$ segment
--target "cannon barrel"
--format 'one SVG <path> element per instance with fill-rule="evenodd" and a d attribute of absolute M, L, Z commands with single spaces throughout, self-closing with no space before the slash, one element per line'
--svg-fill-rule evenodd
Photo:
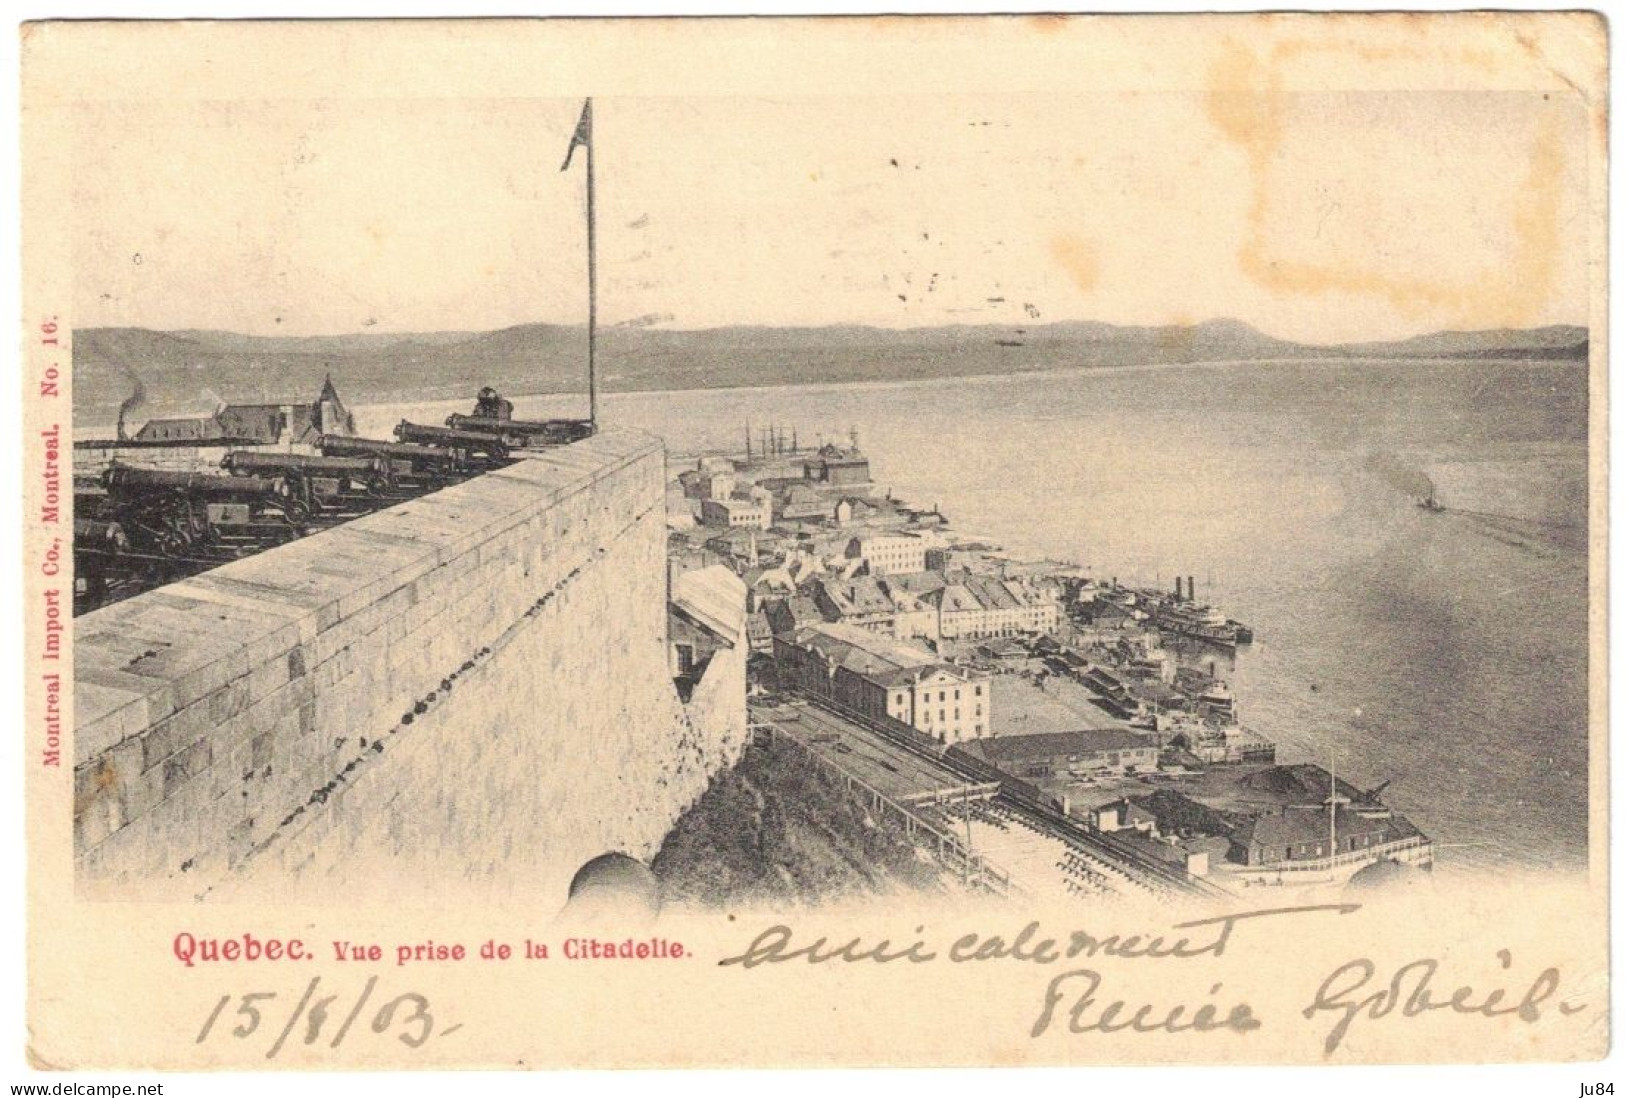
<path fill-rule="evenodd" d="M 322 435 L 316 443 L 324 454 L 335 456 L 372 457 L 397 460 L 418 461 L 439 465 L 454 463 L 455 457 L 445 449 L 427 445 L 377 440 L 345 436 Z"/>
<path fill-rule="evenodd" d="M 279 480 L 270 477 L 240 476 L 222 473 L 196 473 L 113 465 L 104 472 L 104 483 L 110 492 L 171 490 L 193 494 L 213 496 L 272 496 L 278 494 Z"/>
<path fill-rule="evenodd" d="M 395 429 L 396 436 L 402 442 L 414 442 L 449 447 L 460 447 L 502 457 L 507 456 L 511 439 L 492 434 L 415 424 L 404 420 Z"/>
<path fill-rule="evenodd" d="M 590 420 L 560 419 L 539 421 L 509 420 L 453 413 L 446 419 L 446 427 L 453 429 L 517 437 L 530 441 L 557 443 L 573 441 L 589 436 L 592 432 Z"/>
<path fill-rule="evenodd" d="M 128 548 L 128 538 L 119 524 L 88 519 L 76 518 L 74 522 L 74 536 L 76 548 L 111 550 Z"/>
<path fill-rule="evenodd" d="M 295 472 L 319 476 L 346 476 L 361 479 L 373 477 L 387 477 L 389 471 L 387 462 L 380 458 L 326 456 L 258 451 L 231 451 L 222 461 L 222 467 L 236 473 L 268 472 L 275 474 Z"/>

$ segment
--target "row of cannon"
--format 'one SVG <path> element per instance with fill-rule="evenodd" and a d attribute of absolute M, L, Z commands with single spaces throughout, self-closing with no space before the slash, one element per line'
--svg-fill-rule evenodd
<path fill-rule="evenodd" d="M 333 435 L 318 437 L 312 454 L 267 450 L 231 450 L 221 459 L 219 472 L 170 470 L 113 463 L 98 477 L 75 477 L 75 554 L 80 610 L 252 553 L 507 464 L 517 450 L 563 444 L 591 434 L 591 425 L 578 421 L 518 421 L 453 414 L 442 428 L 401 421 L 392 441 Z"/>

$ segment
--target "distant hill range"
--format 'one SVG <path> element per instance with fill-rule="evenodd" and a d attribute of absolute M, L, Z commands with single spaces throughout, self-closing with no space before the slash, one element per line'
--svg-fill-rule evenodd
<path fill-rule="evenodd" d="M 902 380 L 1141 364 L 1371 357 L 1410 359 L 1586 359 L 1589 333 L 1581 327 L 1436 333 L 1396 342 L 1313 346 L 1275 339 L 1237 320 L 1215 320 L 1187 326 L 1135 327 L 1092 322 L 1070 322 L 1027 326 L 955 326 L 896 330 L 850 326 L 807 328 L 735 327 L 693 330 L 614 326 L 599 332 L 600 381 L 604 392 Z M 290 337 L 245 335 L 221 331 L 97 328 L 74 332 L 75 421 L 81 425 L 114 423 L 120 405 L 139 389 L 142 400 L 129 411 L 132 429 L 153 416 L 205 413 L 221 402 L 312 398 L 330 371 L 347 404 L 469 397 L 484 384 L 515 395 L 585 390 L 585 332 L 583 327 L 533 324 L 492 331 Z"/>

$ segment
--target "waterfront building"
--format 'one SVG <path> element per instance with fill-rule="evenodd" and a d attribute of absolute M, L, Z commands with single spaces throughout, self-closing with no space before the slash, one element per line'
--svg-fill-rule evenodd
<path fill-rule="evenodd" d="M 1113 729 L 1089 729 L 1074 731 L 997 737 L 979 742 L 974 749 L 996 767 L 1017 778 L 1050 778 L 1106 772 L 1134 772 L 1154 770 L 1157 764 L 1157 749 L 1149 738 L 1125 730 Z"/>
<path fill-rule="evenodd" d="M 861 627 L 889 635 L 895 635 L 896 606 L 875 576 L 859 575 L 848 578 L 820 577 L 807 584 L 809 593 L 826 621 Z"/>
<path fill-rule="evenodd" d="M 1309 763 L 1270 767 L 1247 775 L 1224 801 L 1222 811 L 1174 790 L 1163 789 L 1113 802 L 1092 811 L 1090 819 L 1097 830 L 1124 834 L 1138 831 L 1160 841 L 1176 841 L 1186 849 L 1208 851 L 1213 871 L 1235 881 L 1273 882 L 1347 878 L 1367 866 L 1387 860 L 1424 868 L 1432 863 L 1432 844 L 1409 820 L 1379 802 L 1378 790 L 1362 791 L 1342 780 L 1334 784 L 1328 772 Z"/>
<path fill-rule="evenodd" d="M 830 507 L 824 495 L 802 482 L 796 481 L 785 487 L 774 489 L 774 521 L 778 523 L 799 522 L 821 522 L 829 517 Z"/>
<path fill-rule="evenodd" d="M 851 626 L 828 623 L 775 634 L 774 654 L 781 681 L 827 699 L 864 717 L 896 720 L 949 744 L 986 736 L 992 720 L 992 680 L 989 674 L 943 662 L 922 648 Z"/>
<path fill-rule="evenodd" d="M 938 619 L 935 609 L 904 586 L 896 582 L 896 577 L 886 576 L 879 579 L 879 585 L 891 600 L 895 609 L 893 632 L 897 638 L 905 640 L 916 639 L 939 640 Z"/>
<path fill-rule="evenodd" d="M 904 589 L 921 598 L 952 583 L 962 582 L 967 573 L 961 572 L 944 573 L 939 571 L 925 571 L 916 573 L 897 574 L 886 577 L 886 582 L 893 587 Z"/>
<path fill-rule="evenodd" d="M 1136 622 L 1130 608 L 1113 601 L 1101 598 L 1079 603 L 1078 613 L 1084 623 L 1100 630 L 1122 630 L 1132 627 Z"/>
<path fill-rule="evenodd" d="M 1110 713 L 1122 719 L 1129 719 L 1138 715 L 1140 707 L 1138 702 L 1131 696 L 1122 680 L 1105 667 L 1094 665 L 1084 675 L 1082 681 L 1096 696 L 1096 703 Z"/>
<path fill-rule="evenodd" d="M 1189 837 L 1217 837 L 1227 840 L 1234 830 L 1234 825 L 1230 819 L 1208 806 L 1176 790 L 1160 789 L 1144 795 L 1123 798 L 1095 809 L 1090 820 L 1097 831 L 1140 830 L 1166 836 Z"/>
<path fill-rule="evenodd" d="M 804 475 L 807 480 L 837 486 L 868 485 L 871 481 L 869 460 L 855 446 L 844 448 L 831 444 L 825 444 L 817 452 L 814 458 L 804 463 Z"/>
<path fill-rule="evenodd" d="M 686 497 L 699 500 L 721 500 L 729 498 L 733 493 L 738 482 L 732 471 L 701 468 L 680 473 L 678 478 Z"/>
<path fill-rule="evenodd" d="M 882 575 L 918 573 L 925 570 L 926 542 L 919 537 L 907 534 L 878 534 L 851 539 L 845 553 L 850 558 L 863 560 L 873 575 Z"/>
<path fill-rule="evenodd" d="M 971 575 L 956 583 L 949 583 L 922 596 L 938 613 L 938 635 L 944 639 L 972 639 L 1054 631 L 1060 625 L 1060 609 L 1055 600 L 1022 581 Z"/>
<path fill-rule="evenodd" d="M 771 507 L 760 499 L 750 498 L 724 497 L 720 499 L 706 498 L 701 501 L 701 522 L 705 525 L 714 527 L 767 529 L 771 524 Z"/>
<path fill-rule="evenodd" d="M 754 611 L 767 599 L 788 596 L 794 592 L 796 585 L 789 568 L 783 563 L 768 565 L 760 564 L 746 568 L 740 575 L 747 588 L 748 601 L 747 608 Z"/>
<path fill-rule="evenodd" d="M 767 599 L 763 604 L 763 611 L 772 635 L 791 634 L 803 627 L 822 623 L 824 619 L 813 599 L 799 594 L 783 598 Z"/>
<path fill-rule="evenodd" d="M 734 565 L 736 571 L 742 572 L 747 569 L 759 565 L 762 560 L 776 558 L 784 539 L 770 530 L 764 531 L 753 526 L 729 528 L 710 537 L 703 543 L 703 548 Z"/>
<path fill-rule="evenodd" d="M 857 496 L 843 496 L 836 501 L 832 510 L 833 523 L 839 527 L 845 527 L 869 523 L 882 517 L 882 508 L 874 501 Z"/>
<path fill-rule="evenodd" d="M 1231 860 L 1249 867 L 1272 866 L 1356 854 L 1379 855 L 1386 846 L 1420 835 L 1407 819 L 1380 805 L 1338 804 L 1331 806 L 1288 805 L 1255 817 L 1237 828 L 1231 836 Z M 1332 845 L 1332 811 L 1336 811 L 1336 849 Z"/>

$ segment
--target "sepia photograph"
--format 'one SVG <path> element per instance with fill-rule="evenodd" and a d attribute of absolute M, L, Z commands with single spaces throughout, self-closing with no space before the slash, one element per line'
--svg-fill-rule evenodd
<path fill-rule="evenodd" d="M 1565 1060 L 1607 1053 L 1605 40 L 1600 16 L 1379 16 L 24 24 L 24 375 L 32 1041 L 73 1066 L 331 1067 L 346 1036 L 370 1066 L 635 1066 Z M 429 995 L 374 972 L 498 1000 L 537 978 L 576 1031 L 533 1038 L 427 1020 Z M 164 996 L 152 1020 L 67 1019 L 41 981 L 86 979 Z M 709 1002 L 755 1011 L 754 1044 L 674 1016 Z M 648 1030 L 609 1021 L 631 979 L 660 987 Z M 926 1001 L 998 977 L 958 1021 L 925 1027 Z M 801 1032 L 840 1000 L 844 1047 Z M 263 982 L 281 1004 L 245 1023 L 235 1004 Z M 880 1018 L 909 1016 L 882 1047 Z"/>

